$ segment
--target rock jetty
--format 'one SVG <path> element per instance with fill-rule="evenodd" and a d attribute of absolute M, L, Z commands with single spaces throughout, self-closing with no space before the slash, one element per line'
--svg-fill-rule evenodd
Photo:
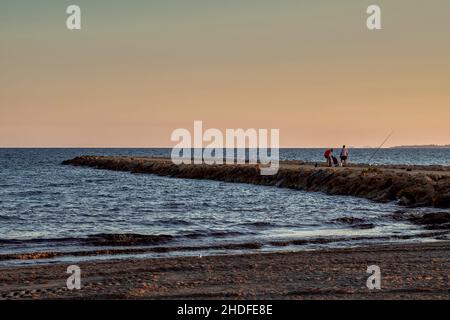
<path fill-rule="evenodd" d="M 212 165 L 200 164 L 186 164 L 176 165 L 168 158 L 140 157 L 100 156 L 82 156 L 62 162 L 64 165 L 83 166 L 87 167 L 135 173 L 152 174 L 177 178 L 217 180 L 233 183 L 245 183 L 309 191 L 322 192 L 332 195 L 343 195 L 360 197 L 380 202 L 396 201 L 401 205 L 414 207 L 425 206 L 441 208 L 450 208 L 450 171 L 448 167 L 434 166 L 376 166 L 354 165 L 350 167 L 335 167 L 331 168 L 298 161 L 286 161 L 280 163 L 280 168 L 277 174 L 270 176 L 261 176 L 257 166 L 248 164 L 239 165 L 235 164 Z"/>

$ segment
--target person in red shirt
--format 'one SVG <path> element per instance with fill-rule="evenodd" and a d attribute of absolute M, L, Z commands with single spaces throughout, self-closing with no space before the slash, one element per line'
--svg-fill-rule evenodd
<path fill-rule="evenodd" d="M 332 159 L 333 149 L 331 148 L 325 151 L 324 156 L 326 158 L 327 164 L 329 167 L 332 167 Z"/>

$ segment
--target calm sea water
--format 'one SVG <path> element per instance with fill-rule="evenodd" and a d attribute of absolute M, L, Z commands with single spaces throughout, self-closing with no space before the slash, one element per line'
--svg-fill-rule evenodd
<path fill-rule="evenodd" d="M 434 241 L 436 237 L 423 235 L 430 232 L 405 222 L 394 221 L 392 214 L 400 208 L 393 204 L 381 204 L 358 198 L 335 196 L 269 187 L 201 180 L 178 179 L 141 174 L 134 174 L 60 165 L 61 161 L 82 155 L 125 155 L 166 156 L 170 154 L 170 149 L 0 149 L 0 256 L 5 254 L 44 251 L 66 252 L 99 250 L 106 248 L 120 248 L 121 244 L 111 242 L 99 243 L 104 234 L 122 235 L 130 233 L 151 236 L 164 235 L 163 241 L 137 242 L 132 248 L 162 248 L 132 254 L 139 257 L 189 255 L 282 250 L 311 249 L 406 241 Z M 373 160 L 378 163 L 405 163 L 450 165 L 450 149 L 382 149 Z M 281 158 L 314 161 L 322 161 L 322 149 L 282 149 Z M 45 263 L 64 260 L 97 259 L 111 258 L 105 255 L 95 257 L 80 255 L 75 257 L 69 253 L 57 258 L 28 261 L 0 259 L 0 264 Z M 355 149 L 350 151 L 352 161 L 365 162 L 373 149 Z M 355 225 L 336 222 L 336 218 L 352 217 L 362 219 Z M 120 258 L 131 256 L 122 254 L 113 257 Z M 417 211 L 429 211 L 434 209 L 413 209 Z"/>

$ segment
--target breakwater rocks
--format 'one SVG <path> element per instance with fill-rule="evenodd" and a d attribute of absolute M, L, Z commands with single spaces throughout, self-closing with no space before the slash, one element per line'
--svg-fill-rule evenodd
<path fill-rule="evenodd" d="M 62 162 L 65 165 L 84 166 L 93 168 L 120 171 L 127 171 L 133 173 L 144 173 L 181 178 L 218 180 L 227 182 L 242 183 L 271 186 L 309 191 L 323 192 L 332 195 L 345 195 L 361 197 L 380 202 L 398 201 L 399 205 L 412 206 L 431 206 L 441 208 L 450 208 L 450 172 L 447 167 L 439 167 L 439 171 L 435 167 L 395 166 L 383 166 L 379 167 L 358 165 L 344 168 L 340 167 L 331 168 L 293 162 L 281 162 L 278 173 L 271 176 L 261 176 L 256 165 L 229 165 L 201 165 L 187 164 L 175 165 L 167 158 L 91 156 L 83 156 Z"/>

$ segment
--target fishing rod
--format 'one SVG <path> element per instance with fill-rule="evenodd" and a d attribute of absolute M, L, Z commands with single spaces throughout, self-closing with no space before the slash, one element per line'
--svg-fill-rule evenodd
<path fill-rule="evenodd" d="M 368 161 L 369 166 L 370 164 L 370 162 L 377 153 L 381 148 L 389 139 L 393 134 L 394 132 L 392 131 L 381 144 L 375 151 L 371 156 Z"/>

